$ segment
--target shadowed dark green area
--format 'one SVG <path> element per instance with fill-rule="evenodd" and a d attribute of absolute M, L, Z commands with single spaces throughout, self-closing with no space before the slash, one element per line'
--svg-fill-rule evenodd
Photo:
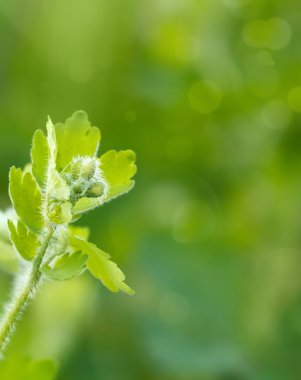
<path fill-rule="evenodd" d="M 296 0 L 120 0 L 8 1 L 0 0 L 0 158 L 0 209 L 8 207 L 8 172 L 11 165 L 24 166 L 28 160 L 32 135 L 37 128 L 44 128 L 47 115 L 55 122 L 63 121 L 78 109 L 86 110 L 92 124 L 100 127 L 102 135 L 101 152 L 111 149 L 132 149 L 137 153 L 138 171 L 134 190 L 83 218 L 78 224 L 91 226 L 91 239 L 109 253 L 125 272 L 129 284 L 137 293 L 133 298 L 109 293 L 98 282 L 87 276 L 64 283 L 51 283 L 44 288 L 26 315 L 9 349 L 9 356 L 25 356 L 37 360 L 51 357 L 59 366 L 57 380 L 292 380 L 301 378 L 301 243 L 301 101 L 300 6 Z M 9 275 L 0 272 L 1 304 L 7 299 L 11 283 Z"/>

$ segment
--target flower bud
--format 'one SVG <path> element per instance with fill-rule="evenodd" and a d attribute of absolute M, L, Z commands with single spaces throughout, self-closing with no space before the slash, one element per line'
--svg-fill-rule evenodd
<path fill-rule="evenodd" d="M 89 185 L 89 181 L 83 178 L 81 178 L 76 181 L 72 183 L 71 189 L 71 193 L 75 194 L 80 195 L 84 194 L 86 192 L 87 188 Z"/>
<path fill-rule="evenodd" d="M 74 160 L 71 165 L 71 174 L 73 179 L 76 180 L 80 178 L 90 179 L 95 175 L 97 174 L 99 163 L 96 158 L 86 157 L 81 157 L 74 159 Z"/>
<path fill-rule="evenodd" d="M 93 184 L 88 188 L 88 189 L 85 195 L 88 197 L 95 198 L 102 196 L 104 192 L 104 187 L 102 183 L 98 182 Z"/>

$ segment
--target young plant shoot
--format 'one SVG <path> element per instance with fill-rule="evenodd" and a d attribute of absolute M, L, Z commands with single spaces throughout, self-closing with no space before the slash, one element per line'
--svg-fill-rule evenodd
<path fill-rule="evenodd" d="M 132 178 L 136 172 L 135 153 L 130 150 L 119 151 L 111 150 L 99 157 L 97 155 L 101 136 L 98 128 L 92 127 L 85 112 L 77 111 L 64 123 L 54 125 L 49 118 L 46 125 L 47 135 L 40 129 L 34 133 L 31 154 L 31 163 L 23 170 L 12 166 L 9 176 L 9 192 L 13 208 L 9 214 L 8 227 L 10 241 L 17 255 L 12 250 L 9 242 L 1 242 L 0 249 L 4 246 L 8 257 L 11 252 L 10 268 L 20 268 L 16 276 L 15 286 L 10 303 L 6 306 L 0 325 L 0 353 L 3 352 L 15 328 L 17 320 L 21 317 L 31 299 L 35 296 L 41 283 L 48 279 L 61 281 L 80 275 L 87 270 L 113 292 L 122 291 L 133 296 L 133 290 L 124 282 L 125 276 L 114 262 L 110 260 L 110 256 L 88 240 L 88 229 L 72 226 L 83 214 L 131 190 L 135 184 Z M 19 260 L 13 264 L 13 256 Z"/>

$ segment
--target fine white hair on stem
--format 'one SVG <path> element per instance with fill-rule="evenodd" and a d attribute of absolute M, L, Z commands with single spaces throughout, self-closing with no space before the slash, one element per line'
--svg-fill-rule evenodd
<path fill-rule="evenodd" d="M 20 270 L 18 274 L 14 279 L 13 287 L 11 293 L 10 301 L 4 306 L 3 312 L 0 318 L 0 326 L 4 321 L 6 316 L 12 313 L 19 298 L 28 284 L 29 279 L 31 275 L 31 267 L 29 263 L 22 261 Z M 15 326 L 18 321 L 21 320 L 24 311 L 30 301 L 35 297 L 40 286 L 39 282 L 38 284 L 30 289 L 26 302 L 22 306 L 12 322 L 11 322 L 9 327 L 9 331 L 0 349 L 5 349 L 15 331 Z M 0 352 L 0 354 L 0 360 L 2 357 Z"/>

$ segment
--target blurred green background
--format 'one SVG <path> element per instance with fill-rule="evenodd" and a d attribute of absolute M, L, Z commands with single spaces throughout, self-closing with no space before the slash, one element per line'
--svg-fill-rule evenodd
<path fill-rule="evenodd" d="M 63 121 L 79 108 L 87 111 L 92 123 L 102 130 L 101 151 L 130 148 L 137 152 L 138 172 L 134 191 L 83 218 L 79 225 L 90 225 L 93 241 L 110 253 L 127 275 L 127 282 L 138 292 L 134 298 L 111 294 L 89 275 L 65 283 L 48 283 L 27 313 L 9 349 L 9 355 L 54 359 L 58 366 L 58 380 L 301 380 L 301 195 L 301 6 L 297 0 L 69 0 L 0 0 L 0 205 L 2 210 L 9 206 L 7 191 L 9 166 L 24 166 L 28 160 L 32 134 L 38 128 L 43 128 L 48 113 L 54 122 Z M 0 272 L 0 300 L 2 305 L 9 296 L 11 276 Z"/>

